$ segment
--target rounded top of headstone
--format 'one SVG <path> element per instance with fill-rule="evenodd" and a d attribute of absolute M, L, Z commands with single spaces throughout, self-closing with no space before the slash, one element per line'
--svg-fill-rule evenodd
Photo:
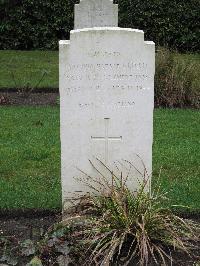
<path fill-rule="evenodd" d="M 92 27 L 94 28 L 90 28 L 76 29 L 71 31 L 71 34 L 75 33 L 84 32 L 102 31 L 115 31 L 126 32 L 130 32 L 139 33 L 144 35 L 144 31 L 142 30 L 129 28 L 113 27 Z"/>

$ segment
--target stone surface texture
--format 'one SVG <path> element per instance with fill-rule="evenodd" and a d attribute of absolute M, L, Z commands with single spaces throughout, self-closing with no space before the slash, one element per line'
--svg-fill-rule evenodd
<path fill-rule="evenodd" d="M 115 166 L 115 162 L 122 162 L 123 166 L 119 171 L 129 169 L 128 164 L 124 164 L 123 159 L 131 162 L 133 166 L 131 172 L 134 178 L 127 181 L 131 189 L 136 190 L 145 170 L 151 175 L 152 167 L 153 116 L 154 100 L 154 82 L 155 48 L 153 42 L 144 41 L 144 35 L 143 31 L 132 29 L 113 27 L 95 27 L 93 28 L 75 30 L 71 31 L 70 41 L 60 41 L 60 103 L 61 135 L 62 184 L 63 194 L 63 203 L 68 198 L 72 197 L 75 191 L 86 191 L 89 189 L 73 178 L 81 175 L 78 168 L 89 174 L 98 175 L 95 171 L 88 160 L 96 157 L 113 169 Z"/>
<path fill-rule="evenodd" d="M 83 0 L 79 2 L 81 3 L 75 5 L 75 20 L 74 27 L 75 29 L 79 29 L 97 27 L 117 27 L 118 25 L 118 6 L 117 4 L 113 4 L 113 0 Z"/>

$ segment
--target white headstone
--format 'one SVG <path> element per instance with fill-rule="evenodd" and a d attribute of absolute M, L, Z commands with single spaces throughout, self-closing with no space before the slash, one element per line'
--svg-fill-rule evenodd
<path fill-rule="evenodd" d="M 87 28 L 98 27 L 117 27 L 118 25 L 118 6 L 117 4 L 113 4 L 113 0 L 81 0 L 80 3 L 75 5 L 75 23 L 74 28 L 77 29 Z"/>
<path fill-rule="evenodd" d="M 153 113 L 154 101 L 154 82 L 155 48 L 153 42 L 145 42 L 143 31 L 133 29 L 129 29 L 114 27 L 96 27 L 96 28 L 73 30 L 70 35 L 70 41 L 60 41 L 60 108 L 61 130 L 61 154 L 63 203 L 73 192 L 86 189 L 73 178 L 79 175 L 78 168 L 89 174 L 94 171 L 88 160 L 97 157 L 112 168 L 114 162 L 122 159 L 130 161 L 139 171 L 144 172 L 144 164 L 148 173 L 151 174 L 152 168 Z M 135 180 L 130 182 L 131 189 L 136 190 L 138 185 L 137 179 L 142 177 L 135 171 Z"/>

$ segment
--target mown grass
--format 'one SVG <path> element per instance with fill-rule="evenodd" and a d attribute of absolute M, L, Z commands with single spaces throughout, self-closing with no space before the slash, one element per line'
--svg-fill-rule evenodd
<path fill-rule="evenodd" d="M 61 207 L 60 163 L 59 123 L 59 108 L 22 108 L 6 107 L 0 109 L 0 195 L 0 208 L 56 208 Z"/>
<path fill-rule="evenodd" d="M 0 50 L 0 88 L 23 88 L 29 86 L 30 88 L 34 88 L 38 85 L 39 88 L 58 88 L 58 51 L 24 51 L 4 50 Z M 45 75 L 41 82 L 38 84 L 44 74 L 45 71 Z"/>
<path fill-rule="evenodd" d="M 59 107 L 0 107 L 0 208 L 42 208 L 49 209 L 61 207 L 60 163 L 59 121 Z M 154 115 L 154 136 L 153 159 L 154 181 L 157 180 L 161 168 L 161 179 L 162 187 L 168 191 L 173 204 L 178 205 L 186 205 L 193 209 L 199 209 L 200 204 L 200 184 L 199 180 L 200 176 L 200 168 L 199 164 L 200 158 L 200 112 L 196 110 L 182 110 L 156 109 Z"/>
<path fill-rule="evenodd" d="M 173 110 L 165 109 L 155 110 L 154 125 L 154 136 L 153 159 L 153 163 L 154 175 L 155 177 L 159 175 L 159 171 L 161 170 L 161 177 L 162 187 L 169 191 L 169 196 L 174 205 L 178 204 L 198 209 L 200 208 L 200 164 L 199 165 L 200 159 L 200 112 L 193 110 L 185 110 L 177 109 Z"/>

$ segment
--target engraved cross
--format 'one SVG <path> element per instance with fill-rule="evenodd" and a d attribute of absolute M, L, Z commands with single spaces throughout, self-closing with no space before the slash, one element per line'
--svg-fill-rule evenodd
<path fill-rule="evenodd" d="M 101 140 L 105 142 L 104 153 L 105 151 L 105 163 L 108 163 L 108 159 L 109 147 L 109 141 L 120 141 L 122 140 L 122 136 L 117 137 L 113 136 L 109 136 L 109 122 L 110 118 L 104 118 L 105 126 L 105 131 L 104 136 L 91 136 L 92 141 L 93 140 L 98 140 L 96 141 L 100 140 L 101 142 Z"/>

